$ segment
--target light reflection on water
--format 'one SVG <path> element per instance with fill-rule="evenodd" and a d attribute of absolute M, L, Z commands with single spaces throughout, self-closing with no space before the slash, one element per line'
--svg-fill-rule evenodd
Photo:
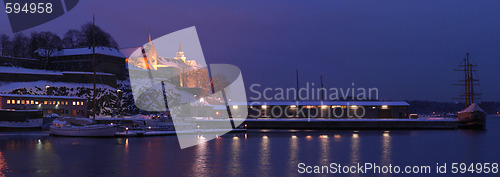
<path fill-rule="evenodd" d="M 268 135 L 264 135 L 261 140 L 260 147 L 260 153 L 258 154 L 259 158 L 259 163 L 258 176 L 270 176 L 270 171 L 273 170 L 272 167 L 272 165 L 270 161 L 271 154 L 270 139 L 266 136 Z"/>
<path fill-rule="evenodd" d="M 357 165 L 357 163 L 361 163 L 360 160 L 360 138 L 358 132 L 357 130 L 356 133 L 355 131 L 351 137 L 351 150 L 350 161 L 350 165 Z M 358 174 L 352 174 L 352 176 L 356 177 L 361 176 Z"/>
<path fill-rule="evenodd" d="M 58 156 L 54 151 L 52 144 L 50 141 L 43 141 L 39 139 L 40 140 L 36 140 L 35 151 L 34 156 L 36 157 L 31 159 L 32 166 L 36 168 L 37 170 L 38 168 L 37 173 L 41 174 L 45 174 L 56 173 L 60 172 L 60 160 Z M 57 165 L 52 165 L 55 164 Z"/>
<path fill-rule="evenodd" d="M 319 163 L 323 165 L 328 165 L 330 162 L 329 158 L 330 154 L 330 143 L 328 137 L 328 135 L 321 135 L 319 136 L 320 144 L 320 161 Z"/>
<path fill-rule="evenodd" d="M 144 175 L 153 176 L 300 176 L 297 165 L 302 162 L 308 165 L 328 165 L 333 162 L 348 165 L 368 162 L 383 165 L 432 165 L 436 163 L 465 162 L 497 162 L 500 157 L 500 141 L 494 141 L 500 133 L 500 120 L 489 120 L 490 127 L 487 132 L 475 132 L 460 130 L 401 130 L 381 131 L 373 130 L 347 131 L 274 131 L 262 132 L 250 131 L 245 134 L 227 134 L 219 138 L 185 149 L 180 149 L 175 136 L 130 138 L 74 138 L 27 136 L 12 136 L 0 135 L 0 176 L 139 176 Z M 367 176 L 362 174 L 344 176 Z"/>
<path fill-rule="evenodd" d="M 382 150 L 381 165 L 385 165 L 387 166 L 392 163 L 392 146 L 391 139 L 392 139 L 389 133 L 389 131 L 385 131 L 382 135 Z M 386 174 L 381 175 L 384 176 L 390 176 L 392 175 Z"/>
<path fill-rule="evenodd" d="M 4 177 L 7 175 L 3 172 L 6 171 L 8 170 L 8 168 L 5 158 L 4 159 L 3 154 L 4 153 L 0 152 L 0 177 Z"/>
<path fill-rule="evenodd" d="M 192 170 L 194 174 L 199 174 L 203 176 L 204 176 L 208 173 L 207 170 L 209 162 L 208 161 L 208 155 L 207 155 L 209 152 L 207 148 L 207 144 L 209 144 L 202 139 L 198 138 L 198 143 L 199 143 L 195 148 L 195 156 L 196 158 L 192 167 Z"/>
<path fill-rule="evenodd" d="M 240 146 L 240 141 L 245 141 L 238 138 L 239 139 L 232 139 L 231 152 L 231 158 L 228 167 L 228 171 L 229 171 L 231 176 L 241 176 L 241 167 L 242 169 L 240 162 L 242 156 L 240 152 L 241 147 Z M 245 138 L 246 140 L 247 136 L 245 133 Z"/>
<path fill-rule="evenodd" d="M 299 152 L 299 141 L 296 135 L 292 135 L 290 138 L 289 145 L 289 153 L 288 168 L 291 169 L 296 168 L 297 164 L 299 163 L 297 155 Z M 292 176 L 297 175 L 296 172 L 291 171 L 287 171 L 289 172 L 287 176 Z"/>

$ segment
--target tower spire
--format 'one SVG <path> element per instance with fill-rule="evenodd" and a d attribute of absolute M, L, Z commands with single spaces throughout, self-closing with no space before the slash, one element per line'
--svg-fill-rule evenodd
<path fill-rule="evenodd" d="M 181 60 L 184 62 L 186 61 L 186 57 L 184 56 L 184 52 L 183 52 L 181 47 L 181 43 L 179 43 L 179 49 L 175 57 L 174 58 L 174 59 Z"/>
<path fill-rule="evenodd" d="M 151 42 L 150 27 L 149 25 L 148 34 L 148 42 Z"/>

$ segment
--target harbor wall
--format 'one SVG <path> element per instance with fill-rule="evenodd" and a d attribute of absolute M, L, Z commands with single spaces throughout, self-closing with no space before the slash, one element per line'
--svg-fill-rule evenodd
<path fill-rule="evenodd" d="M 454 119 L 440 119 L 436 120 L 420 119 L 246 119 L 238 128 L 255 129 L 294 129 L 317 130 L 353 129 L 457 129 L 457 121 Z M 214 128 L 218 125 L 226 123 L 228 119 L 219 119 L 217 120 L 197 120 L 197 125 L 208 126 L 202 128 Z"/>

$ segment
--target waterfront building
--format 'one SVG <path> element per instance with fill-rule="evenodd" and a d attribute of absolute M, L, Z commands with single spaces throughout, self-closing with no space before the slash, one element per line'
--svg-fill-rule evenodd
<path fill-rule="evenodd" d="M 28 95 L 6 94 L 0 94 L 0 109 L 13 110 L 43 110 L 43 116 L 54 114 L 54 113 L 60 116 L 69 117 L 87 117 L 87 99 L 79 97 L 61 96 L 35 95 Z"/>
<path fill-rule="evenodd" d="M 248 114 L 248 118 L 409 118 L 408 108 L 409 104 L 403 101 L 322 101 L 303 101 L 299 102 L 250 102 L 247 104 Z"/>
<path fill-rule="evenodd" d="M 54 52 L 49 58 L 49 62 L 47 65 L 47 69 L 51 70 L 68 71 L 74 71 L 93 72 L 92 61 L 92 56 L 93 52 L 91 47 L 84 47 L 82 48 L 68 49 L 64 49 Z M 106 47 L 96 46 L 95 49 L 95 61 L 96 71 L 98 72 L 115 74 L 118 78 L 123 79 L 127 72 L 125 64 L 125 55 L 118 50 L 118 49 Z"/>

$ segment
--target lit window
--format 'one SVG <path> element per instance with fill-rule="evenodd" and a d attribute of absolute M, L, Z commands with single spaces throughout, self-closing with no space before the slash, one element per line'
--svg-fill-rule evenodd
<path fill-rule="evenodd" d="M 48 105 L 47 101 L 44 101 L 45 106 L 47 103 Z"/>
<path fill-rule="evenodd" d="M 35 104 L 39 104 L 39 102 L 37 101 L 35 101 Z"/>
<path fill-rule="evenodd" d="M 76 102 L 74 100 L 72 105 L 76 105 Z"/>
<path fill-rule="evenodd" d="M 82 101 L 81 104 L 82 105 L 85 103 Z"/>
<path fill-rule="evenodd" d="M 21 100 L 21 104 L 25 104 L 25 100 Z"/>
<path fill-rule="evenodd" d="M 80 102 L 77 102 L 77 105 L 80 105 Z"/>
<path fill-rule="evenodd" d="M 52 104 L 55 105 L 56 103 L 56 101 L 52 101 Z"/>
<path fill-rule="evenodd" d="M 267 107 L 267 105 L 262 105 L 262 107 L 261 105 L 262 109 L 266 109 Z"/>
<path fill-rule="evenodd" d="M 26 100 L 26 104 L 30 105 L 28 104 L 30 104 L 30 100 Z"/>
<path fill-rule="evenodd" d="M 388 109 L 388 106 L 386 105 L 382 105 L 382 109 Z"/>
<path fill-rule="evenodd" d="M 11 102 L 11 100 L 7 100 L 7 104 L 10 104 Z"/>
<path fill-rule="evenodd" d="M 57 101 L 57 105 L 61 104 L 60 103 L 60 101 Z"/>
<path fill-rule="evenodd" d="M 68 105 L 68 102 L 66 100 L 65 105 Z"/>
<path fill-rule="evenodd" d="M 20 104 L 20 100 L 17 100 L 17 104 Z"/>
<path fill-rule="evenodd" d="M 35 103 L 34 100 L 31 100 L 31 104 L 34 104 Z"/>

